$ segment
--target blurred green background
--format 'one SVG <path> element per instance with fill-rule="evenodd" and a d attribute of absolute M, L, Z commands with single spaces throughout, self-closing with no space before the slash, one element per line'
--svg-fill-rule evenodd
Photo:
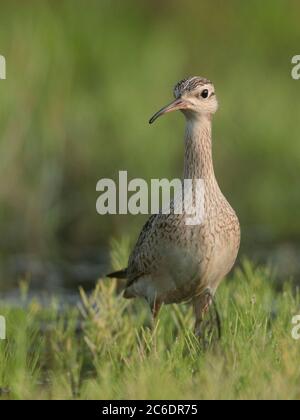
<path fill-rule="evenodd" d="M 14 255 L 34 255 L 39 259 L 76 260 L 91 255 L 106 255 L 110 239 L 128 234 L 134 239 L 146 217 L 126 216 L 98 216 L 95 209 L 97 180 L 104 177 L 117 179 L 119 170 L 128 170 L 129 177 L 156 178 L 180 176 L 182 171 L 184 118 L 175 112 L 149 128 L 147 121 L 151 114 L 171 99 L 173 85 L 185 76 L 198 74 L 214 81 L 221 106 L 214 119 L 214 155 L 217 178 L 223 191 L 239 215 L 243 231 L 242 253 L 254 255 L 257 248 L 270 249 L 276 244 L 300 244 L 300 197 L 298 184 L 300 163 L 300 83 L 291 78 L 291 57 L 300 53 L 299 36 L 300 1 L 294 0 L 241 1 L 177 0 L 103 0 L 13 1 L 0 5 L 0 52 L 7 60 L 7 80 L 0 82 L 0 226 L 1 264 Z"/>

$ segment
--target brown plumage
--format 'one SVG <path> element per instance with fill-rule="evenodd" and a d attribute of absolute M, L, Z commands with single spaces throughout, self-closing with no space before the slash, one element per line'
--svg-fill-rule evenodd
<path fill-rule="evenodd" d="M 211 127 L 212 117 L 218 106 L 213 84 L 208 80 L 197 76 L 180 81 L 174 88 L 175 101 L 158 112 L 151 118 L 150 123 L 163 114 L 176 110 L 181 110 L 186 118 L 184 167 L 183 179 L 202 179 L 204 183 L 204 219 L 201 224 L 193 226 L 186 225 L 186 214 L 159 214 L 151 216 L 143 228 L 131 255 L 126 269 L 109 276 L 128 279 L 124 294 L 124 298 L 144 297 L 150 304 L 153 314 L 156 316 L 162 303 L 168 304 L 192 301 L 194 305 L 196 320 L 195 331 L 199 333 L 203 317 L 208 310 L 218 286 L 234 265 L 238 252 L 240 241 L 240 229 L 237 216 L 221 192 L 214 174 L 212 155 Z"/>

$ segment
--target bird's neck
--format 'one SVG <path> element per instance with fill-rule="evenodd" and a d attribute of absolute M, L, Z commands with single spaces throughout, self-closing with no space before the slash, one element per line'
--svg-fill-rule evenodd
<path fill-rule="evenodd" d="M 211 117 L 208 115 L 199 117 L 198 119 L 188 119 L 187 121 L 185 135 L 185 148 L 184 171 L 184 179 L 201 179 L 215 181 L 215 177 L 214 172 L 212 156 L 212 136 Z"/>

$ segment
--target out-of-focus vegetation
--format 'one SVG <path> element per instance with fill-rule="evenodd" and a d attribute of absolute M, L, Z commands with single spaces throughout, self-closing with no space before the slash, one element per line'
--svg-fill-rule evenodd
<path fill-rule="evenodd" d="M 300 240 L 300 196 L 297 183 L 300 164 L 300 83 L 291 78 L 291 57 L 299 53 L 299 27 L 300 3 L 296 0 L 211 1 L 207 0 L 89 0 L 85 2 L 78 0 L 11 0 L 0 5 L 0 55 L 6 56 L 8 80 L 0 80 L 0 290 L 10 287 L 10 278 L 2 274 L 2 263 L 9 255 L 38 254 L 32 263 L 43 287 L 58 284 L 57 273 L 50 264 L 41 269 L 38 260 L 64 260 L 64 256 L 76 255 L 70 277 L 79 281 L 86 268 L 80 265 L 79 252 L 104 249 L 114 236 L 123 238 L 121 247 L 113 240 L 112 265 L 116 268 L 124 267 L 128 253 L 128 236 L 133 239 L 145 217 L 125 216 L 97 216 L 96 211 L 96 183 L 101 177 L 117 179 L 119 170 L 127 170 L 130 178 L 174 178 L 182 174 L 184 120 L 179 114 L 169 115 L 150 128 L 147 122 L 152 113 L 171 100 L 173 84 L 187 75 L 203 75 L 215 82 L 220 108 L 214 120 L 214 156 L 217 176 L 221 187 L 240 217 L 245 248 L 263 242 Z M 192 334 L 192 312 L 186 305 L 163 307 L 156 334 L 157 350 L 154 345 L 148 310 L 143 302 L 127 302 L 116 294 L 114 282 L 100 281 L 92 296 L 82 292 L 80 308 L 66 305 L 55 299 L 49 306 L 43 306 L 38 299 L 28 297 L 27 283 L 23 281 L 16 307 L 8 299 L 0 302 L 0 315 L 7 319 L 7 341 L 0 341 L 0 399 L 36 398 L 299 398 L 299 343 L 291 338 L 291 318 L 299 312 L 300 296 L 289 282 L 275 283 L 269 270 L 257 269 L 246 262 L 219 290 L 217 300 L 223 322 L 223 335 L 220 342 L 203 347 Z M 281 265 L 290 269 L 290 254 L 288 249 Z M 97 279 L 98 266 L 88 278 Z"/>
<path fill-rule="evenodd" d="M 255 241 L 258 235 L 273 239 L 299 238 L 300 226 L 299 210 L 300 198 L 297 182 L 300 163 L 299 118 L 300 104 L 299 97 L 300 83 L 291 79 L 291 57 L 299 52 L 299 23 L 300 5 L 298 1 L 207 1 L 177 0 L 95 1 L 13 1 L 0 4 L 0 53 L 7 59 L 7 81 L 0 81 L 0 206 L 1 254 L 23 251 L 49 254 L 72 248 L 83 248 L 107 243 L 111 235 L 136 232 L 142 221 L 138 216 L 98 216 L 95 209 L 97 180 L 103 177 L 116 178 L 119 170 L 128 170 L 130 177 L 156 178 L 181 176 L 183 154 L 183 118 L 179 115 L 170 115 L 151 128 L 147 124 L 148 117 L 171 98 L 173 84 L 186 75 L 204 75 L 214 81 L 221 105 L 214 121 L 214 154 L 217 175 L 222 188 L 239 214 L 243 227 L 244 239 L 253 227 Z"/>
<path fill-rule="evenodd" d="M 42 308 L 35 300 L 28 304 L 25 309 L 16 309 L 6 304 L 1 305 L 2 314 L 6 316 L 8 336 L 6 341 L 0 341 L 0 399 L 299 399 L 300 358 L 300 343 L 292 338 L 292 319 L 298 312 L 300 301 L 299 293 L 295 293 L 287 282 L 279 292 L 268 270 L 253 267 L 246 262 L 242 269 L 238 269 L 229 281 L 222 284 L 217 299 L 223 323 L 223 334 L 220 342 L 199 342 L 192 332 L 192 314 L 188 306 L 169 306 L 162 309 L 158 326 L 154 334 L 149 328 L 150 322 L 148 307 L 142 302 L 129 302 L 116 295 L 113 282 L 100 282 L 92 295 L 87 297 L 82 291 L 82 302 L 79 309 L 70 307 L 61 312 L 59 303 L 54 300 L 49 308 Z"/>

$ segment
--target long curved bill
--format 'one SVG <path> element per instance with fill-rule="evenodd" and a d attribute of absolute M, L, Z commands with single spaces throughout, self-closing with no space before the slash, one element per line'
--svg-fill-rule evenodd
<path fill-rule="evenodd" d="M 184 100 L 181 98 L 174 100 L 173 102 L 168 105 L 164 107 L 153 115 L 149 121 L 149 124 L 152 124 L 156 119 L 165 114 L 170 112 L 183 109 L 187 109 L 188 107 L 188 103 Z"/>

